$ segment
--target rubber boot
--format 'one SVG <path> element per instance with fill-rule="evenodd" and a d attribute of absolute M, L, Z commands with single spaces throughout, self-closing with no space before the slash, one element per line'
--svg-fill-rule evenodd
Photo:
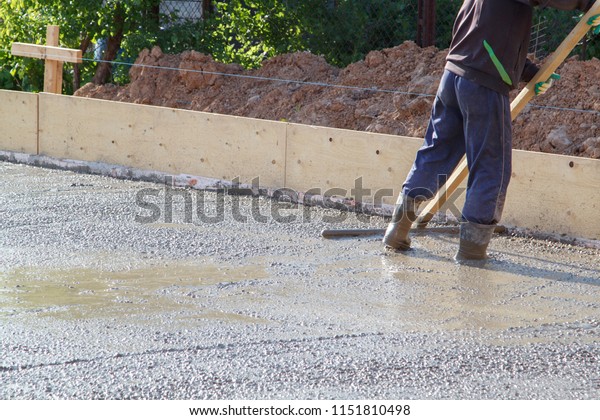
<path fill-rule="evenodd" d="M 455 257 L 455 261 L 476 260 L 482 260 L 487 258 L 487 248 L 495 228 L 495 225 L 484 225 L 471 222 L 465 222 L 460 225 L 460 238 L 459 249 Z"/>
<path fill-rule="evenodd" d="M 392 219 L 387 228 L 383 240 L 383 242 L 386 247 L 396 250 L 405 251 L 409 249 L 411 241 L 410 242 L 409 234 L 412 224 L 417 218 L 416 212 L 422 200 L 416 200 L 407 196 L 400 196 L 393 214 Z"/>

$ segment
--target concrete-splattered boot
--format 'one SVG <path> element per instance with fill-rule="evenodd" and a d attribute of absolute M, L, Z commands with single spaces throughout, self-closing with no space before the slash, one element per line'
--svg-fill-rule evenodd
<path fill-rule="evenodd" d="M 411 241 L 408 234 L 414 221 L 416 220 L 417 216 L 416 212 L 422 200 L 417 200 L 410 197 L 401 195 L 399 198 L 391 220 L 384 235 L 383 242 L 387 247 L 397 250 L 404 251 L 409 250 Z"/>
<path fill-rule="evenodd" d="M 482 260 L 487 258 L 486 250 L 490 241 L 496 225 L 484 225 L 471 222 L 463 222 L 460 227 L 460 238 L 459 249 L 455 257 L 455 261 L 474 260 Z"/>

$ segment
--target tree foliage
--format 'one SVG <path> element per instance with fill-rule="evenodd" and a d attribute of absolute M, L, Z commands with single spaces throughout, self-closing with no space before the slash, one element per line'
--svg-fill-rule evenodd
<path fill-rule="evenodd" d="M 338 1 L 322 0 L 300 0 L 294 2 L 292 8 L 299 17 L 308 49 L 313 53 L 323 55 L 330 63 L 340 66 L 345 66 L 364 57 L 371 50 L 380 49 L 397 45 L 408 39 L 414 39 L 416 35 L 417 19 L 417 8 L 413 2 L 390 0 L 342 0 Z"/>
<path fill-rule="evenodd" d="M 216 60 L 227 62 L 236 62 L 247 67 L 257 67 L 263 60 L 278 54 L 304 49 L 300 26 L 294 13 L 288 9 L 278 0 L 251 1 L 232 0 L 227 2 L 220 1 L 215 3 L 217 11 L 207 22 L 206 40 L 208 49 Z"/>
<path fill-rule="evenodd" d="M 294 51 L 307 50 L 315 54 L 322 55 L 332 64 L 343 66 L 362 58 L 371 50 L 394 46 L 408 39 L 414 39 L 416 32 L 416 7 L 412 2 L 392 0 L 265 0 L 258 1 L 246 0 L 236 0 L 220 1 L 213 1 L 215 10 L 208 19 L 197 24 L 191 37 L 179 36 L 184 29 L 179 27 L 176 40 L 180 45 L 188 40 L 187 45 L 199 51 L 209 53 L 219 61 L 239 63 L 247 67 L 256 67 L 263 60 L 278 54 Z"/>
<path fill-rule="evenodd" d="M 46 26 L 52 23 L 61 27 L 60 45 L 71 48 L 80 48 L 84 54 L 84 64 L 65 67 L 64 92 L 69 93 L 88 81 L 124 83 L 128 81 L 129 65 L 117 65 L 110 62 L 132 62 L 142 49 L 158 45 L 167 53 L 195 50 L 212 55 L 218 61 L 239 63 L 246 67 L 258 67 L 263 60 L 282 53 L 305 50 L 323 56 L 334 65 L 345 66 L 364 57 L 369 51 L 398 45 L 406 40 L 415 39 L 417 27 L 417 2 L 392 0 L 205 0 L 200 2 L 205 17 L 197 21 L 186 20 L 174 13 L 168 15 L 159 13 L 161 0 L 1 0 L 0 8 L 0 88 L 41 91 L 43 82 L 43 62 L 14 56 L 7 52 L 14 41 L 40 44 L 45 43 Z M 534 19 L 548 21 L 547 40 L 540 48 L 552 51 L 575 24 L 574 15 L 550 9 L 538 11 Z M 452 26 L 462 0 L 436 0 L 436 47 L 446 48 L 450 41 Z M 599 37 L 589 39 L 579 53 L 600 56 Z M 566 30 L 557 30 L 561 24 Z M 97 54 L 102 45 L 102 55 Z"/>
<path fill-rule="evenodd" d="M 109 41 L 103 59 L 109 61 L 116 57 L 116 53 L 130 44 L 122 42 L 130 37 L 134 39 L 140 36 L 149 41 L 158 31 L 158 19 L 148 19 L 149 12 L 155 9 L 159 0 L 106 0 L 102 1 L 86 0 L 7 0 L 0 3 L 0 50 L 0 63 L 2 67 L 0 78 L 5 88 L 14 88 L 29 91 L 41 90 L 43 83 L 43 62 L 36 60 L 12 56 L 5 50 L 9 50 L 13 41 L 41 44 L 45 43 L 46 25 L 59 25 L 61 30 L 60 37 L 60 44 L 70 48 L 81 48 L 86 59 L 90 60 L 94 57 L 90 46 L 97 44 L 102 38 Z M 78 81 L 76 85 L 91 80 L 103 67 L 87 60 L 81 67 L 72 68 L 64 74 L 66 82 Z M 116 51 L 110 51 L 110 39 L 115 39 L 117 46 Z M 72 85 L 65 83 L 65 92 L 72 91 Z"/>

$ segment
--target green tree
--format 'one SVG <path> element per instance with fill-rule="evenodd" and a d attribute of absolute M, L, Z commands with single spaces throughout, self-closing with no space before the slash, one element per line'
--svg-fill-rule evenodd
<path fill-rule="evenodd" d="M 250 1 L 246 0 L 215 1 L 216 13 L 207 19 L 205 27 L 205 44 L 208 50 L 216 60 L 227 62 L 236 62 L 246 67 L 257 67 L 265 59 L 275 55 L 304 49 L 305 45 L 302 36 L 302 31 L 295 13 L 278 0 Z"/>
<path fill-rule="evenodd" d="M 9 52 L 13 41 L 32 43 L 42 43 L 45 39 L 45 25 L 57 23 L 46 12 L 48 8 L 41 5 L 36 9 L 30 9 L 30 2 L 9 0 L 0 4 L 0 55 L 2 87 L 26 90 L 34 90 L 43 83 L 43 64 L 37 60 L 13 57 Z"/>
<path fill-rule="evenodd" d="M 65 84 L 64 91 L 68 93 L 79 87 L 83 82 L 93 79 L 97 83 L 105 83 L 111 75 L 111 65 L 107 62 L 114 60 L 129 36 L 138 40 L 144 38 L 144 46 L 152 45 L 153 39 L 158 31 L 158 17 L 147 18 L 157 11 L 158 0 L 106 0 L 102 1 L 82 0 L 43 0 L 8 0 L 0 3 L 0 63 L 2 67 L 0 74 L 1 87 L 32 91 L 40 91 L 43 85 L 43 64 L 38 60 L 14 57 L 7 52 L 14 41 L 41 44 L 45 43 L 46 26 L 50 24 L 59 25 L 61 29 L 60 44 L 70 48 L 80 48 L 87 59 L 91 59 L 93 54 L 89 47 L 103 39 L 107 40 L 102 62 L 97 64 L 87 61 L 81 66 L 74 66 L 72 70 L 65 73 L 65 81 L 71 83 Z"/>
<path fill-rule="evenodd" d="M 0 3 L 0 59 L 0 87 L 32 91 L 41 91 L 43 83 L 43 65 L 42 61 L 10 56 L 7 52 L 14 41 L 40 44 L 45 42 L 46 25 L 53 24 L 61 26 L 60 45 L 83 50 L 84 63 L 73 67 L 64 74 L 65 93 L 70 93 L 89 80 L 100 85 L 110 80 L 124 84 L 128 79 L 128 66 L 114 66 L 114 60 L 129 62 L 134 60 L 142 49 L 158 45 L 166 52 L 175 53 L 185 50 L 193 49 L 213 55 L 215 59 L 225 62 L 236 62 L 248 67 L 256 67 L 265 59 L 282 53 L 304 49 L 304 41 L 296 15 L 288 10 L 280 0 L 251 1 L 247 0 L 211 1 L 204 0 L 201 4 L 205 19 L 198 22 L 181 20 L 175 15 L 159 15 L 160 0 L 106 0 L 102 1 L 82 0 L 7 0 Z M 94 62 L 94 55 L 91 46 L 103 46 L 102 57 L 98 63 Z"/>
<path fill-rule="evenodd" d="M 103 84 L 113 75 L 111 62 L 119 56 L 125 61 L 133 61 L 141 49 L 152 46 L 156 41 L 161 22 L 168 23 L 169 16 L 159 16 L 158 7 L 161 0 L 105 0 L 97 13 L 99 32 L 95 38 L 106 40 L 106 47 L 103 53 L 102 60 L 98 65 L 92 81 L 97 84 Z M 127 80 L 126 71 L 119 74 Z"/>
<path fill-rule="evenodd" d="M 227 63 L 235 62 L 249 68 L 258 67 L 263 60 L 279 54 L 302 50 L 306 48 L 299 16 L 280 0 L 263 0 L 259 1 L 238 0 L 202 2 L 205 19 L 195 22 L 181 22 L 163 27 L 156 37 L 156 43 L 164 52 L 175 53 L 187 50 L 194 50 L 212 55 L 215 60 Z"/>
<path fill-rule="evenodd" d="M 338 66 L 345 66 L 364 57 L 371 50 L 381 49 L 395 46 L 408 39 L 414 39 L 416 35 L 417 9 L 413 2 L 392 0 L 340 0 L 336 1 L 326 0 L 299 0 L 289 2 L 299 17 L 308 49 L 313 53 L 322 55 L 331 63 Z"/>

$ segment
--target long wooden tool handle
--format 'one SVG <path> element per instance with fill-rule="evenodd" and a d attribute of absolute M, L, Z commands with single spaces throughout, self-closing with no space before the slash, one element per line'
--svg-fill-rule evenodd
<path fill-rule="evenodd" d="M 535 95 L 535 87 L 536 83 L 548 80 L 552 74 L 571 52 L 586 34 L 590 28 L 588 21 L 591 17 L 600 13 L 600 0 L 597 0 L 571 32 L 563 41 L 552 55 L 540 69 L 532 79 L 511 103 L 511 118 L 513 121 Z M 446 182 L 440 189 L 435 196 L 426 206 L 420 214 L 415 223 L 420 227 L 426 226 L 433 216 L 443 205 L 468 175 L 467 158 L 463 158 Z"/>
<path fill-rule="evenodd" d="M 359 229 L 324 229 L 321 233 L 322 237 L 328 239 L 333 239 L 364 236 L 384 236 L 386 229 L 369 228 L 363 229 L 357 228 Z M 459 226 L 442 226 L 438 227 L 428 227 L 420 232 L 426 232 L 455 234 L 459 234 Z M 506 227 L 499 225 L 494 228 L 494 233 L 503 233 L 507 231 Z"/>

